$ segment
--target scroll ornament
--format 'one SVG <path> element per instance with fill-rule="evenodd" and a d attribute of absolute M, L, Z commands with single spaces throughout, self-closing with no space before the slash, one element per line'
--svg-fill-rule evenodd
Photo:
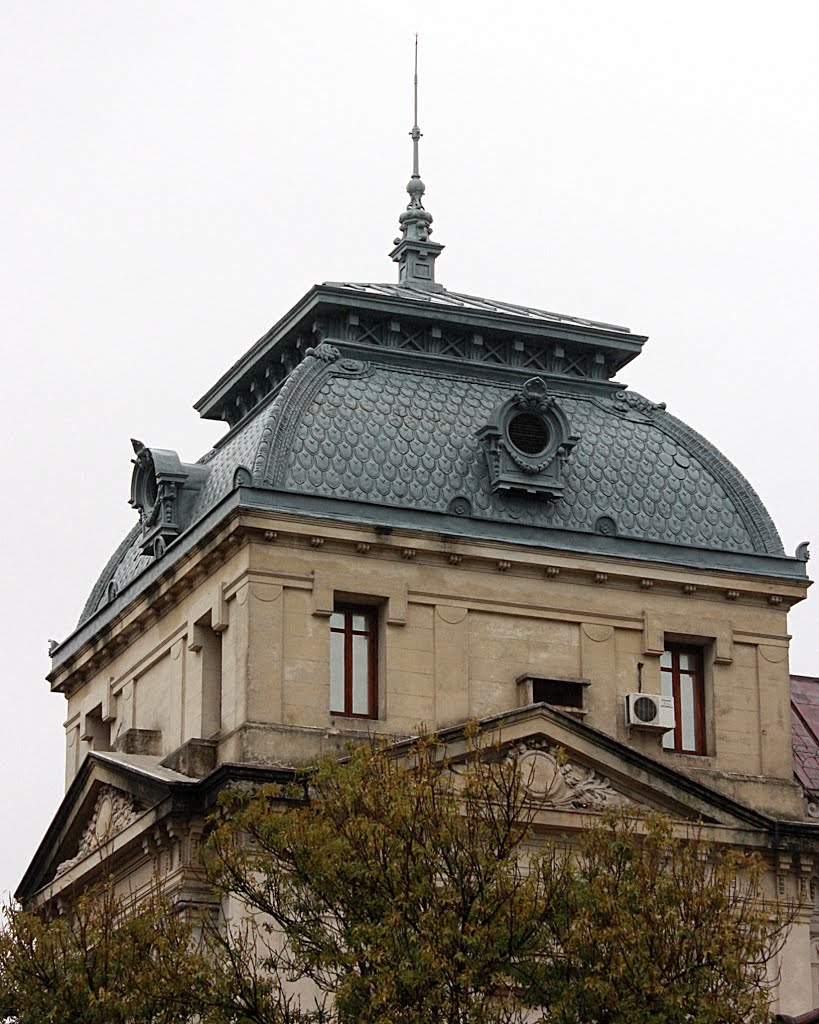
<path fill-rule="evenodd" d="M 80 838 L 77 854 L 72 858 L 60 863 L 55 871 L 57 875 L 64 873 L 90 854 L 99 849 L 114 836 L 125 829 L 139 815 L 139 809 L 130 797 L 121 791 L 106 785 L 100 791 L 92 814 Z"/>
<path fill-rule="evenodd" d="M 609 781 L 599 775 L 592 769 L 576 765 L 560 756 L 557 748 L 551 746 L 545 741 L 534 740 L 518 744 L 512 756 L 517 758 L 524 786 L 531 801 L 543 807 L 559 809 L 577 809 L 599 811 L 610 807 L 621 806 L 626 802 L 621 794 L 614 790 Z"/>

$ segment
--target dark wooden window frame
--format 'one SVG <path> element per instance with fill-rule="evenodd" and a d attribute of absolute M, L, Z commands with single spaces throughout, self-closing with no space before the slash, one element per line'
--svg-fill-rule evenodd
<path fill-rule="evenodd" d="M 344 627 L 330 626 L 330 632 L 344 635 L 344 678 L 343 682 L 344 710 L 330 709 L 332 716 L 365 719 L 374 719 L 378 717 L 378 608 L 374 606 L 335 603 L 334 614 L 344 614 Z M 353 636 L 366 636 L 368 640 L 368 709 L 366 713 L 353 713 Z M 353 628 L 353 616 L 362 616 L 368 621 L 368 630 L 357 630 Z"/>
<path fill-rule="evenodd" d="M 673 732 L 673 745 L 664 748 L 670 752 L 701 756 L 707 754 L 705 704 L 705 687 L 703 649 L 695 645 L 666 642 L 664 651 L 671 655 L 671 667 L 672 689 L 676 722 Z M 682 725 L 680 681 L 680 675 L 690 676 L 693 680 L 694 728 L 694 749 L 684 749 L 682 745 Z M 693 656 L 695 666 L 693 670 L 680 669 L 680 654 L 687 654 Z"/>

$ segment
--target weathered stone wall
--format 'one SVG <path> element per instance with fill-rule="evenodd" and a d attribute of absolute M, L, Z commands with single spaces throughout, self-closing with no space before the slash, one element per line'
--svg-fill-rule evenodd
<path fill-rule="evenodd" d="M 782 605 L 769 603 L 766 583 L 705 573 L 634 564 L 475 543 L 458 545 L 432 537 L 381 537 L 357 527 L 318 527 L 310 534 L 279 522 L 275 540 L 248 532 L 232 554 L 150 622 L 115 658 L 69 695 L 67 779 L 72 779 L 87 749 L 128 748 L 130 730 L 161 734 L 156 751 L 165 757 L 191 738 L 219 739 L 219 759 L 291 764 L 363 731 L 400 736 L 497 714 L 518 707 L 523 697 L 515 679 L 527 674 L 585 679 L 585 723 L 670 764 L 703 775 L 738 798 L 780 815 L 801 816 L 801 806 L 792 781 L 786 615 Z M 623 710 L 624 694 L 638 690 L 659 692 L 659 655 L 667 638 L 702 645 L 706 672 L 707 757 L 664 752 L 657 734 L 628 731 Z M 379 606 L 379 716 L 372 721 L 331 716 L 329 709 L 329 617 L 335 600 L 355 600 Z"/>

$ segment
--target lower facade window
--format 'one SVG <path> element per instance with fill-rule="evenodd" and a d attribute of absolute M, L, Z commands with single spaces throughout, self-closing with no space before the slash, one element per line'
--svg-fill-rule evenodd
<path fill-rule="evenodd" d="M 692 646 L 668 644 L 660 659 L 662 695 L 673 697 L 676 727 L 663 735 L 662 743 L 665 749 L 677 752 L 702 755 L 706 754 L 704 684 L 702 649 Z"/>
<path fill-rule="evenodd" d="M 337 605 L 330 619 L 330 713 L 341 716 L 367 718 L 377 718 L 378 699 L 377 688 L 377 609 L 370 607 Z"/>

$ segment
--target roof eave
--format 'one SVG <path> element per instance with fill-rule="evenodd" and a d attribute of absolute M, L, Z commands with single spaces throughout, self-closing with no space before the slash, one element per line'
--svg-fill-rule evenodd
<path fill-rule="evenodd" d="M 484 542 L 520 545 L 562 553 L 628 560 L 649 564 L 769 579 L 773 583 L 796 585 L 800 591 L 810 586 L 805 561 L 791 556 L 693 547 L 619 536 L 610 536 L 477 518 L 465 518 L 439 512 L 363 502 L 283 490 L 242 487 L 231 492 L 173 544 L 160 562 L 152 564 L 131 582 L 118 596 L 81 624 L 54 651 L 51 671 L 47 676 L 54 690 L 62 692 L 61 668 L 87 644 L 92 643 L 150 587 L 158 585 L 166 575 L 175 573 L 178 563 L 241 511 L 257 511 L 280 515 L 401 530 Z M 792 598 L 801 601 L 804 592 Z"/>
<path fill-rule="evenodd" d="M 207 392 L 194 403 L 194 408 L 203 418 L 207 418 L 225 398 L 233 384 L 240 380 L 251 367 L 283 337 L 290 333 L 316 305 L 322 286 L 315 285 L 225 372 Z"/>
<path fill-rule="evenodd" d="M 334 284 L 315 285 L 193 405 L 203 418 L 221 419 L 225 403 L 252 373 L 257 364 L 288 337 L 301 328 L 309 317 L 329 310 L 354 308 L 387 315 L 396 314 L 406 319 L 467 325 L 479 332 L 539 336 L 581 347 L 587 347 L 605 351 L 613 375 L 638 356 L 648 338 L 611 325 L 582 322 L 535 320 L 522 315 L 468 309 L 443 304 L 423 305 L 416 299 L 394 295 L 378 295 L 359 292 Z"/>

